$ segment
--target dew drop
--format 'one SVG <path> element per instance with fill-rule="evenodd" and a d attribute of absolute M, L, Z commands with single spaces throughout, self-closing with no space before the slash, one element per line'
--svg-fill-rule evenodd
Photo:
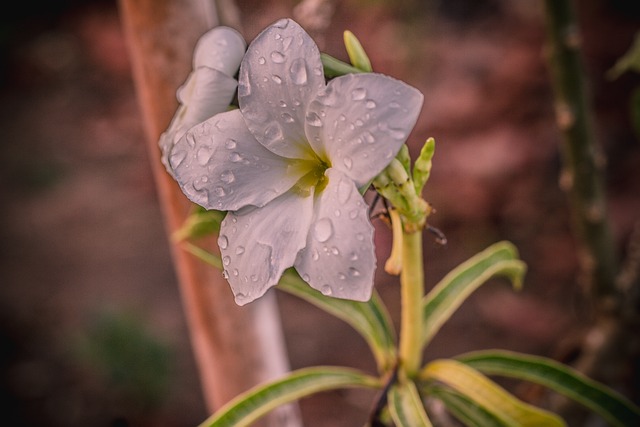
<path fill-rule="evenodd" d="M 352 252 L 350 255 L 349 259 L 352 261 L 357 261 L 359 258 L 357 254 L 358 253 Z"/>
<path fill-rule="evenodd" d="M 341 211 L 338 209 L 337 208 L 334 212 L 334 214 L 336 217 L 340 217 L 341 215 Z"/>
<path fill-rule="evenodd" d="M 282 113 L 281 117 L 285 123 L 293 123 L 295 120 L 291 114 L 287 113 Z"/>
<path fill-rule="evenodd" d="M 234 163 L 235 163 L 239 162 L 243 160 L 243 158 L 238 152 L 234 152 L 229 155 L 229 160 Z"/>
<path fill-rule="evenodd" d="M 225 147 L 230 150 L 232 150 L 236 148 L 237 144 L 237 142 L 233 139 L 227 139 L 225 143 Z"/>
<path fill-rule="evenodd" d="M 233 274 L 236 278 L 239 274 L 239 273 L 238 269 L 234 269 L 233 272 Z"/>
<path fill-rule="evenodd" d="M 349 157 L 344 157 L 343 161 L 344 165 L 347 169 L 347 170 L 351 170 L 353 163 L 351 158 Z"/>
<path fill-rule="evenodd" d="M 307 274 L 303 274 L 302 277 L 303 280 L 307 282 L 311 281 L 310 280 L 310 276 Z"/>
<path fill-rule="evenodd" d="M 271 59 L 274 63 L 279 64 L 284 62 L 285 61 L 285 57 L 284 54 L 278 51 L 272 51 L 270 57 Z"/>
<path fill-rule="evenodd" d="M 316 261 L 319 259 L 319 254 L 317 250 L 315 249 L 313 249 L 312 254 L 312 258 L 315 262 Z"/>
<path fill-rule="evenodd" d="M 227 266 L 230 264 L 231 260 L 229 256 L 225 256 L 224 258 L 223 256 L 223 263 L 226 267 Z"/>
<path fill-rule="evenodd" d="M 314 224 L 313 234 L 317 241 L 322 242 L 326 242 L 333 234 L 333 226 L 332 221 L 328 218 L 322 218 Z"/>
<path fill-rule="evenodd" d="M 196 155 L 198 163 L 203 166 L 207 164 L 210 160 L 213 155 L 214 151 L 213 147 L 209 146 L 203 146 L 198 149 L 198 150 Z"/>
<path fill-rule="evenodd" d="M 370 143 L 370 144 L 375 142 L 375 138 L 372 133 L 371 133 L 367 131 L 363 133 L 364 140 L 368 143 Z"/>
<path fill-rule="evenodd" d="M 268 142 L 273 142 L 281 140 L 283 137 L 283 132 L 281 127 L 278 122 L 272 122 L 265 130 L 264 134 L 265 138 Z"/>
<path fill-rule="evenodd" d="M 357 277 L 361 276 L 361 275 L 360 271 L 355 268 L 351 267 L 349 269 L 349 276 L 353 277 Z"/>
<path fill-rule="evenodd" d="M 366 89 L 362 88 L 357 88 L 352 91 L 352 100 L 356 101 L 361 100 L 362 100 L 366 97 L 367 93 Z"/>
<path fill-rule="evenodd" d="M 333 294 L 333 290 L 331 286 L 327 284 L 324 284 L 321 289 L 321 293 L 324 295 L 329 296 Z"/>
<path fill-rule="evenodd" d="M 338 278 L 341 280 L 345 280 L 347 276 L 343 273 L 338 273 Z"/>
<path fill-rule="evenodd" d="M 338 200 L 341 204 L 345 204 L 349 199 L 351 195 L 352 190 L 352 186 L 348 181 L 344 180 L 340 180 L 338 184 L 337 193 Z"/>
<path fill-rule="evenodd" d="M 258 280 L 258 276 L 256 274 L 252 274 L 254 275 L 250 275 L 252 276 L 250 277 L 252 282 L 257 282 Z"/>
<path fill-rule="evenodd" d="M 238 246 L 235 251 L 236 256 L 237 255 L 241 255 L 245 252 L 245 248 L 242 246 Z"/>
<path fill-rule="evenodd" d="M 376 102 L 370 99 L 366 101 L 365 106 L 368 109 L 372 109 L 376 108 L 377 105 Z"/>
<path fill-rule="evenodd" d="M 185 151 L 175 151 L 171 154 L 170 159 L 170 163 L 173 168 L 176 168 L 180 166 L 187 156 L 187 152 Z"/>
<path fill-rule="evenodd" d="M 306 61 L 302 58 L 296 58 L 293 62 L 290 68 L 290 73 L 293 83 L 297 85 L 302 85 L 306 84 L 308 79 L 307 72 Z"/>
<path fill-rule="evenodd" d="M 286 102 L 283 100 L 282 99 L 279 103 L 279 106 L 283 108 L 286 108 L 288 106 Z"/>
<path fill-rule="evenodd" d="M 235 299 L 237 303 L 237 304 L 242 305 L 248 302 L 250 298 L 244 294 L 242 293 L 238 293 L 235 295 Z"/>
<path fill-rule="evenodd" d="M 277 84 L 282 84 L 282 79 L 279 75 L 273 74 L 271 77 L 273 81 Z"/>
<path fill-rule="evenodd" d="M 260 65 L 264 65 L 266 63 L 266 59 L 264 57 L 260 57 L 258 60 L 258 62 Z"/>
<path fill-rule="evenodd" d="M 358 210 L 356 209 L 354 209 L 349 212 L 349 218 L 352 219 L 352 220 L 357 218 L 358 216 Z"/>
<path fill-rule="evenodd" d="M 229 278 L 229 274 L 227 270 L 223 270 L 222 275 L 224 279 L 228 279 Z"/>
<path fill-rule="evenodd" d="M 338 248 L 334 246 L 334 247 L 331 248 L 331 252 L 332 254 L 338 256 L 336 255 L 340 255 L 340 252 Z"/>
<path fill-rule="evenodd" d="M 228 239 L 226 235 L 220 235 L 218 240 L 218 244 L 221 250 L 223 250 L 227 248 L 228 246 Z"/>
<path fill-rule="evenodd" d="M 283 41 L 283 48 L 285 51 L 288 50 L 293 40 L 293 37 L 285 37 Z"/>
<path fill-rule="evenodd" d="M 315 127 L 319 127 L 322 126 L 322 121 L 320 117 L 314 112 L 309 112 L 306 117 L 307 123 L 311 126 Z"/>
<path fill-rule="evenodd" d="M 229 184 L 235 181 L 235 177 L 232 171 L 229 170 L 223 171 L 220 176 L 220 180 L 225 183 Z"/>
<path fill-rule="evenodd" d="M 226 192 L 224 188 L 220 186 L 219 186 L 215 188 L 215 192 L 216 196 L 220 197 L 224 197 L 226 194 Z"/>

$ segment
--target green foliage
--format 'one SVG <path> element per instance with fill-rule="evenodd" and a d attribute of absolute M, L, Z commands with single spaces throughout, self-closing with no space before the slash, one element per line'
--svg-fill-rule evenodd
<path fill-rule="evenodd" d="M 426 413 L 422 400 L 414 383 L 412 382 L 403 382 L 393 385 L 388 394 L 389 408 L 392 419 L 397 427 L 431 427 L 432 425 Z"/>
<path fill-rule="evenodd" d="M 633 44 L 623 56 L 619 58 L 612 68 L 607 72 L 607 77 L 611 79 L 616 79 L 626 72 L 631 71 L 640 72 L 640 32 L 638 32 L 635 37 Z"/>
<path fill-rule="evenodd" d="M 101 374 L 109 386 L 119 390 L 126 399 L 130 399 L 145 408 L 157 407 L 167 394 L 170 376 L 170 357 L 169 348 L 149 333 L 138 319 L 126 313 L 104 313 L 90 324 L 84 343 L 83 351 L 85 359 L 91 364 L 93 369 Z"/>
<path fill-rule="evenodd" d="M 200 427 L 241 427 L 248 426 L 262 416 L 279 406 L 322 391 L 341 388 L 381 388 L 381 383 L 378 379 L 352 369 L 331 367 L 317 367 L 298 370 L 287 375 L 283 378 L 254 388 L 240 395 L 222 408 L 215 414 L 200 425 Z"/>

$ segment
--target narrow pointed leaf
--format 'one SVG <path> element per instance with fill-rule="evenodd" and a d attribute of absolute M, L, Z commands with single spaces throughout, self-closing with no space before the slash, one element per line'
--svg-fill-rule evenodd
<path fill-rule="evenodd" d="M 353 66 L 364 72 L 372 72 L 372 66 L 369 58 L 360 42 L 352 32 L 347 30 L 343 35 L 344 42 L 350 61 Z"/>
<path fill-rule="evenodd" d="M 421 194 L 424 187 L 430 176 L 432 165 L 432 159 L 435 152 L 435 138 L 429 138 L 423 146 L 419 155 L 414 164 L 413 175 L 414 186 L 417 194 Z"/>
<path fill-rule="evenodd" d="M 506 351 L 499 351 L 491 350 L 474 352 L 461 355 L 457 359 L 469 366 L 487 375 L 499 375 L 528 381 L 545 386 L 583 405 L 608 421 L 611 425 L 620 427 L 629 426 L 640 426 L 640 409 L 627 399 L 611 389 L 586 377 L 579 372 L 565 365 L 547 358 Z"/>
<path fill-rule="evenodd" d="M 394 422 L 397 427 L 430 427 L 432 425 L 425 411 L 423 403 L 413 382 L 401 383 L 396 384 L 389 390 L 388 397 L 390 414 Z"/>
<path fill-rule="evenodd" d="M 436 398 L 442 402 L 450 413 L 468 427 L 508 427 L 508 424 L 467 397 L 451 388 L 438 383 L 433 383 L 425 388 L 425 393 Z"/>
<path fill-rule="evenodd" d="M 515 247 L 509 242 L 499 242 L 480 252 L 451 271 L 426 295 L 423 301 L 423 345 L 427 345 L 440 328 L 460 306 L 473 291 L 493 277 L 498 276 L 504 276 L 508 278 L 516 289 L 520 288 L 523 276 L 526 270 L 526 265 L 518 257 L 518 253 Z"/>
<path fill-rule="evenodd" d="M 355 73 L 361 73 L 361 70 L 348 64 L 333 57 L 325 53 L 321 53 L 321 59 L 323 66 L 325 77 L 332 78 L 348 74 Z"/>
<path fill-rule="evenodd" d="M 355 330 L 361 334 L 371 349 L 380 372 L 387 372 L 394 366 L 396 358 L 395 341 L 395 333 L 386 308 L 375 291 L 371 299 L 366 302 L 359 302 L 328 297 L 310 287 L 307 283 L 303 281 L 294 269 L 288 269 L 283 275 L 277 288 L 299 297 L 307 301 L 351 325 Z M 218 269 L 222 269 L 222 264 L 220 256 L 187 242 L 181 246 L 204 262 Z"/>
<path fill-rule="evenodd" d="M 255 387 L 232 400 L 199 426 L 202 427 L 240 427 L 249 426 L 259 418 L 279 406 L 291 402 L 318 392 L 341 388 L 381 388 L 380 380 L 352 369 L 332 367 L 315 367 L 302 369 L 293 372 L 281 379 Z"/>
<path fill-rule="evenodd" d="M 380 372 L 387 372 L 395 363 L 395 333 L 385 306 L 375 291 L 371 299 L 366 302 L 359 302 L 328 297 L 312 288 L 302 280 L 294 269 L 289 269 L 284 274 L 278 286 L 282 290 L 299 297 L 346 322 L 359 332 L 370 346 Z"/>
<path fill-rule="evenodd" d="M 538 426 L 555 427 L 565 426 L 564 421 L 556 415 L 521 401 L 485 376 L 474 369 L 458 361 L 441 359 L 429 363 L 420 373 L 419 379 L 427 381 L 438 381 L 460 393 L 509 426 L 530 427 Z"/>

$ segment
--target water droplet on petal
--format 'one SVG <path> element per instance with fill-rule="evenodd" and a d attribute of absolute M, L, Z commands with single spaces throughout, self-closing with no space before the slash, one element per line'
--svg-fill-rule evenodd
<path fill-rule="evenodd" d="M 353 277 L 357 277 L 361 276 L 361 275 L 360 271 L 355 268 L 351 267 L 349 269 L 349 276 Z"/>
<path fill-rule="evenodd" d="M 235 251 L 236 256 L 237 255 L 241 255 L 245 252 L 245 248 L 242 246 L 238 246 Z"/>
<path fill-rule="evenodd" d="M 234 163 L 235 163 L 239 162 L 243 160 L 243 158 L 238 152 L 234 152 L 229 155 L 229 160 Z"/>
<path fill-rule="evenodd" d="M 368 143 L 373 143 L 375 142 L 375 138 L 372 133 L 368 132 L 364 132 L 363 135 L 364 140 Z"/>
<path fill-rule="evenodd" d="M 377 106 L 376 102 L 370 99 L 366 101 L 365 106 L 368 109 L 373 109 Z"/>
<path fill-rule="evenodd" d="M 324 295 L 329 296 L 333 294 L 333 290 L 331 286 L 327 284 L 324 284 L 321 289 L 321 293 Z"/>
<path fill-rule="evenodd" d="M 306 119 L 308 124 L 314 127 L 319 127 L 323 124 L 321 119 L 315 112 L 311 112 L 307 114 Z"/>
<path fill-rule="evenodd" d="M 303 280 L 307 282 L 311 281 L 310 280 L 310 276 L 307 274 L 303 274 L 302 277 Z"/>
<path fill-rule="evenodd" d="M 225 183 L 229 184 L 235 181 L 235 177 L 232 171 L 229 170 L 223 171 L 220 176 L 220 180 Z"/>
<path fill-rule="evenodd" d="M 175 151 L 171 154 L 170 159 L 170 163 L 173 168 L 176 168 L 180 166 L 187 156 L 187 152 L 185 151 Z"/>
<path fill-rule="evenodd" d="M 230 150 L 232 150 L 236 148 L 237 144 L 237 142 L 233 139 L 227 139 L 225 143 L 225 147 Z"/>
<path fill-rule="evenodd" d="M 355 261 L 359 259 L 358 255 L 356 254 L 358 253 L 352 252 L 349 258 L 351 261 Z"/>
<path fill-rule="evenodd" d="M 281 100 L 279 103 L 280 107 L 285 108 L 287 107 L 287 103 L 285 101 Z"/>
<path fill-rule="evenodd" d="M 282 79 L 279 75 L 273 74 L 271 77 L 273 81 L 277 84 L 281 84 L 282 83 Z"/>
<path fill-rule="evenodd" d="M 278 51 L 273 51 L 270 56 L 272 61 L 277 64 L 283 63 L 285 61 L 285 57 L 284 54 Z"/>
<path fill-rule="evenodd" d="M 315 249 L 313 249 L 312 254 L 312 258 L 315 262 L 316 261 L 319 259 L 319 254 L 317 250 Z"/>
<path fill-rule="evenodd" d="M 291 114 L 287 113 L 282 113 L 281 117 L 285 123 L 293 123 L 295 120 Z"/>
<path fill-rule="evenodd" d="M 198 150 L 196 155 L 198 163 L 203 166 L 207 164 L 210 160 L 215 150 L 212 146 L 203 146 L 198 149 Z"/>
<path fill-rule="evenodd" d="M 340 217 L 341 215 L 341 211 L 338 209 L 337 208 L 334 212 L 334 214 L 336 217 Z"/>
<path fill-rule="evenodd" d="M 352 190 L 352 186 L 348 181 L 344 180 L 340 180 L 338 184 L 337 192 L 338 200 L 341 204 L 345 204 L 349 199 L 351 195 Z"/>
<path fill-rule="evenodd" d="M 334 246 L 334 247 L 331 248 L 331 253 L 336 256 L 340 254 L 340 252 L 338 248 Z"/>
<path fill-rule="evenodd" d="M 290 68 L 290 72 L 293 83 L 297 85 L 302 85 L 306 84 L 308 79 L 307 72 L 306 61 L 302 58 L 296 58 L 293 62 Z"/>
<path fill-rule="evenodd" d="M 224 256 L 222 262 L 223 260 L 223 265 L 228 266 L 230 264 L 231 260 L 229 256 Z"/>
<path fill-rule="evenodd" d="M 222 275 L 224 279 L 228 279 L 229 278 L 229 274 L 227 270 L 223 270 Z"/>
<path fill-rule="evenodd" d="M 260 65 L 264 65 L 266 63 L 266 59 L 264 57 L 260 57 L 258 60 L 258 62 Z"/>
<path fill-rule="evenodd" d="M 235 295 L 235 299 L 238 304 L 241 305 L 242 305 L 249 301 L 249 297 L 242 293 L 238 293 Z"/>
<path fill-rule="evenodd" d="M 325 242 L 332 236 L 334 231 L 332 221 L 328 218 L 322 218 L 314 224 L 313 230 L 313 234 L 317 241 L 321 242 Z"/>
<path fill-rule="evenodd" d="M 216 196 L 220 197 L 224 197 L 226 195 L 226 191 L 223 187 L 219 186 L 215 188 L 215 192 Z"/>
<path fill-rule="evenodd" d="M 346 275 L 343 273 L 338 273 L 338 277 L 340 280 L 344 280 L 346 279 Z"/>
<path fill-rule="evenodd" d="M 265 129 L 264 136 L 267 142 L 271 142 L 280 141 L 283 137 L 283 132 L 281 127 L 278 122 L 273 122 Z"/>
<path fill-rule="evenodd" d="M 257 282 L 258 280 L 258 276 L 254 274 L 252 276 L 251 274 L 251 278 L 250 276 L 252 282 Z"/>
<path fill-rule="evenodd" d="M 352 220 L 357 218 L 358 216 L 358 210 L 356 209 L 354 209 L 349 212 L 349 218 L 352 219 Z"/>
<path fill-rule="evenodd" d="M 239 273 L 238 269 L 234 269 L 233 272 L 233 274 L 236 278 L 239 274 Z"/>
<path fill-rule="evenodd" d="M 366 97 L 367 93 L 366 89 L 362 88 L 357 88 L 352 91 L 352 100 L 356 101 L 361 100 L 362 100 Z"/>
<path fill-rule="evenodd" d="M 221 250 L 223 250 L 227 248 L 228 246 L 228 239 L 226 235 L 220 235 L 218 240 L 218 244 Z"/>
<path fill-rule="evenodd" d="M 349 157 L 344 157 L 343 161 L 344 165 L 347 169 L 347 170 L 351 170 L 353 163 L 351 158 Z"/>
<path fill-rule="evenodd" d="M 283 41 L 283 48 L 285 51 L 288 50 L 293 40 L 293 38 L 291 37 L 285 37 Z"/>

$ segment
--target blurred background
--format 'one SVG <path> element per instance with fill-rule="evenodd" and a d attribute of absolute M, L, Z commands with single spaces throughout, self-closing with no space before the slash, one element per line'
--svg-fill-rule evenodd
<path fill-rule="evenodd" d="M 17 3 L 0 17 L 0 259 L 0 394 L 4 426 L 193 426 L 207 417 L 150 167 L 158 158 L 149 159 L 116 0 L 37 1 Z M 361 40 L 376 70 L 403 80 L 425 93 L 425 106 L 409 142 L 414 155 L 428 136 L 437 141 L 432 177 L 423 194 L 438 212 L 429 220 L 449 238 L 445 247 L 428 236 L 424 239 L 428 289 L 460 262 L 503 238 L 516 244 L 529 267 L 523 291 L 516 293 L 503 281 L 491 281 L 472 296 L 435 339 L 425 357 L 434 358 L 482 348 L 505 348 L 567 360 L 580 332 L 591 320 L 577 278 L 576 244 L 570 230 L 566 197 L 558 185 L 561 164 L 548 71 L 545 60 L 542 3 L 501 0 L 348 0 L 336 2 L 327 29 L 311 32 L 323 51 L 345 60 L 342 32 L 348 28 Z M 636 1 L 582 0 L 579 11 L 598 138 L 607 155 L 606 178 L 611 224 L 621 254 L 640 215 L 640 143 L 629 118 L 629 94 L 640 85 L 638 74 L 628 73 L 611 82 L 604 75 L 630 46 L 640 26 L 640 7 Z M 289 295 L 278 294 L 292 368 L 321 364 L 335 364 L 374 369 L 367 345 L 349 327 Z M 308 426 L 361 426 L 369 412 L 372 396 L 353 391 L 321 393 L 300 403 Z M 294 16 L 295 0 L 236 0 L 248 41 L 277 18 Z M 398 281 L 378 268 L 376 286 L 398 320 Z M 382 266 L 390 248 L 390 231 L 376 219 L 378 264 Z"/>

